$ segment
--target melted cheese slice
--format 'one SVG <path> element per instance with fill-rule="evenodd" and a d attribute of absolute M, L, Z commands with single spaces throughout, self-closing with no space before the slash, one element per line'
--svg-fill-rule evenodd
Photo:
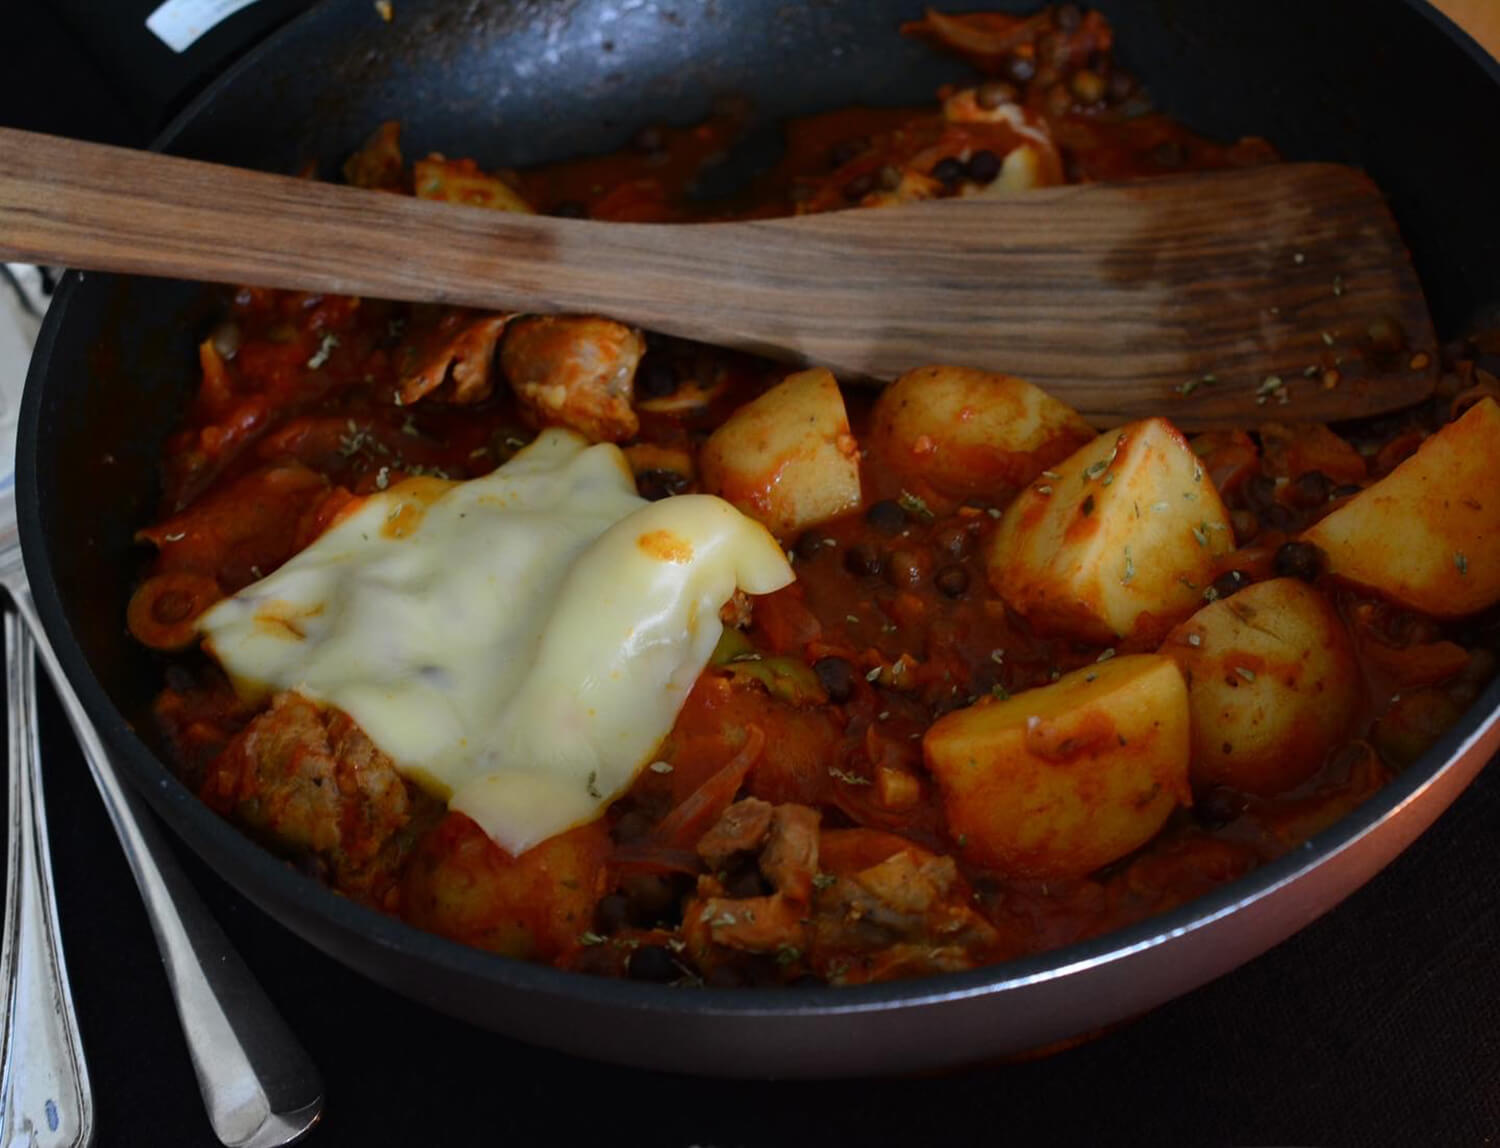
<path fill-rule="evenodd" d="M 689 494 L 651 503 L 639 497 L 621 451 L 554 428 L 489 476 L 461 484 L 416 478 L 371 496 L 281 569 L 214 607 L 199 620 L 208 647 L 245 692 L 292 689 L 348 712 L 406 774 L 449 800 L 513 855 L 596 815 L 631 782 L 665 737 L 722 632 L 719 611 L 737 587 L 766 594 L 793 580 L 784 554 L 766 530 L 719 498 Z"/>

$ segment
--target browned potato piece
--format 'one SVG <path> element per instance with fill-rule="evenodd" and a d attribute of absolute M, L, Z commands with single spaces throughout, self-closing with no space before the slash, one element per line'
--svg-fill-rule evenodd
<path fill-rule="evenodd" d="M 595 821 L 550 838 L 515 858 L 490 839 L 476 823 L 461 813 L 451 813 L 422 839 L 401 881 L 401 917 L 415 926 L 479 948 L 523 959 L 548 961 L 579 946 L 579 936 L 589 929 L 599 893 L 599 879 L 611 844 L 603 821 Z"/>
<path fill-rule="evenodd" d="M 1316 589 L 1296 579 L 1282 578 L 1252 585 L 1230 597 L 1203 608 L 1169 635 L 1161 650 L 1175 658 L 1187 678 L 1192 719 L 1192 780 L 1199 785 L 1221 784 L 1268 796 L 1289 789 L 1310 777 L 1349 731 L 1360 701 L 1360 678 L 1349 636 L 1331 604 Z"/>
<path fill-rule="evenodd" d="M 1233 548 L 1233 532 L 1220 496 L 1182 435 L 1166 419 L 1154 418 L 1105 433 L 1039 477 L 1009 506 L 993 539 L 988 557 L 989 582 L 1010 606 L 1043 631 L 1104 642 L 1124 637 L 1152 644 L 1200 604 L 1217 558 Z"/>
<path fill-rule="evenodd" d="M 1152 838 L 1177 804 L 1191 802 L 1188 780 L 1190 730 L 1187 690 L 1177 664 L 1166 656 L 1148 654 L 1119 657 L 1063 676 L 1057 682 L 1002 700 L 986 700 L 947 715 L 930 728 L 923 740 L 925 758 L 942 791 L 949 832 L 968 861 L 1015 874 L 1039 877 L 1082 876 L 1130 852 Z"/>
<path fill-rule="evenodd" d="M 1330 573 L 1412 609 L 1438 617 L 1457 617 L 1477 612 L 1500 600 L 1500 405 L 1489 397 L 1471 407 L 1462 417 L 1430 436 L 1412 457 L 1306 531 L 1302 537 L 1326 552 Z"/>
<path fill-rule="evenodd" d="M 874 409 L 869 445 L 872 460 L 898 474 L 904 488 L 934 504 L 957 503 L 974 496 L 1003 506 L 1022 486 L 1096 437 L 1078 413 L 1020 378 L 963 367 L 931 366 L 909 371 L 883 392 Z"/>
<path fill-rule="evenodd" d="M 499 352 L 501 368 L 512 387 L 524 416 L 537 427 L 562 426 L 578 431 L 591 442 L 619 442 L 634 437 L 640 425 L 632 404 L 635 372 L 646 346 L 639 331 L 609 319 L 584 316 L 530 316 L 513 321 Z"/>
<path fill-rule="evenodd" d="M 721 496 L 783 538 L 813 524 L 858 508 L 861 498 L 857 445 L 851 434 L 844 403 L 833 375 L 826 369 L 816 368 L 791 375 L 767 392 L 736 410 L 709 438 L 700 452 L 699 463 L 704 489 Z"/>

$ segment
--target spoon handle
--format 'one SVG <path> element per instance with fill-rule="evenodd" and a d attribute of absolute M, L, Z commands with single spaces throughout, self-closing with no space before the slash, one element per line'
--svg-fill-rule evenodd
<path fill-rule="evenodd" d="M 37 733 L 34 659 L 31 639 L 12 611 L 4 611 L 7 691 L 9 790 L 8 847 L 4 931 L 0 946 L 0 1013 L 4 1026 L 0 1038 L 0 1143 L 49 1148 L 80 1148 L 93 1142 L 93 1099 L 64 959 L 52 876 Z"/>
<path fill-rule="evenodd" d="M 11 587 L 17 609 L 36 639 L 38 652 L 69 718 L 142 895 L 161 955 L 210 1122 L 219 1141 L 234 1148 L 270 1148 L 295 1142 L 311 1130 L 321 1116 L 323 1099 L 321 1075 L 203 904 L 138 798 L 122 785 L 98 735 L 66 677 L 40 625 L 28 587 Z"/>

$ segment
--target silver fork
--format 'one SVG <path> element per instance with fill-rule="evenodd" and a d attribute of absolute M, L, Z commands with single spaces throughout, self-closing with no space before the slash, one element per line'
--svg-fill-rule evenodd
<path fill-rule="evenodd" d="M 40 624 L 22 563 L 12 493 L 0 493 L 0 580 L 54 684 L 138 885 L 160 950 L 209 1120 L 220 1142 L 233 1148 L 276 1148 L 299 1140 L 316 1125 L 323 1107 L 322 1084 L 317 1069 L 203 905 L 135 794 L 122 785 L 99 737 L 65 675 Z M 11 1112 L 42 1112 L 44 1129 L 55 1120 L 60 1128 L 67 1095 L 51 1083 L 73 1075 L 77 1125 L 86 1131 L 92 1124 L 87 1074 L 74 1023 L 71 1041 L 54 1041 L 49 1064 L 33 1064 L 38 1048 L 27 1048 L 24 1062 L 15 1055 L 22 1050 L 7 1042 L 0 1076 L 5 1082 L 4 1145 L 16 1143 L 9 1134 Z M 53 947 L 43 963 L 57 972 L 54 990 L 67 1000 L 67 983 L 57 936 L 49 873 L 46 887 L 27 890 L 24 896 L 45 898 L 53 925 L 46 938 Z M 0 964 L 13 976 L 0 990 L 11 1003 L 33 987 Z M 38 787 L 27 807 L 37 817 L 37 842 L 45 853 L 45 829 Z M 87 1133 L 73 1141 L 35 1140 L 35 1144 L 86 1144 Z M 20 629 L 7 617 L 7 630 Z"/>
<path fill-rule="evenodd" d="M 0 950 L 0 1143 L 50 1148 L 85 1148 L 93 1139 L 93 1100 L 63 957 L 53 887 L 37 737 L 33 644 L 14 611 L 4 610 L 9 772 L 8 840 L 4 929 Z"/>

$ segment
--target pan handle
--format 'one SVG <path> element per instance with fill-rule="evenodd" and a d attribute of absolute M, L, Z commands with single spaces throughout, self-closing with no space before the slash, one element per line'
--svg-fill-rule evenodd
<path fill-rule="evenodd" d="M 278 1148 L 301 1139 L 315 1126 L 322 1113 L 323 1089 L 318 1070 L 203 904 L 139 798 L 121 783 L 99 737 L 64 673 L 39 621 L 28 586 L 12 581 L 9 588 L 18 613 L 27 625 L 72 726 L 137 883 L 161 953 L 209 1120 L 220 1142 L 233 1148 Z"/>

